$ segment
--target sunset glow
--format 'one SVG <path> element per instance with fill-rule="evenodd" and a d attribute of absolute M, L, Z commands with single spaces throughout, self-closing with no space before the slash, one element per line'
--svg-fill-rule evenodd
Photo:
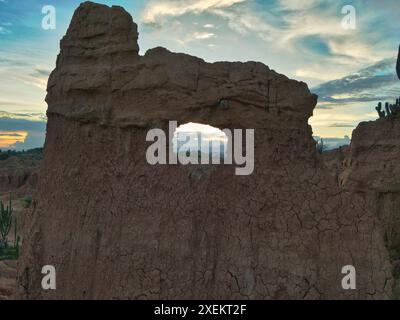
<path fill-rule="evenodd" d="M 5 149 L 10 148 L 12 149 L 13 147 L 17 142 L 22 143 L 27 139 L 28 133 L 25 131 L 0 131 L 0 149 Z"/>

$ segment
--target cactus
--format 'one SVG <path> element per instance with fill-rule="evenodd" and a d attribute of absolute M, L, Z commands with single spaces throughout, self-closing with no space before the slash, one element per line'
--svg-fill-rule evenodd
<path fill-rule="evenodd" d="M 383 103 L 379 102 L 377 107 L 375 109 L 377 110 L 379 117 L 380 118 L 384 118 L 385 116 L 385 111 L 382 111 L 382 104 Z"/>
<path fill-rule="evenodd" d="M 389 116 L 391 115 L 390 108 L 389 109 L 389 104 L 387 101 L 385 104 L 386 115 Z"/>
<path fill-rule="evenodd" d="M 395 114 L 396 110 L 396 106 L 391 104 L 392 105 L 389 105 L 390 110 L 392 115 Z"/>
<path fill-rule="evenodd" d="M 399 80 L 400 78 L 400 48 L 399 46 L 399 50 L 397 62 L 396 69 Z"/>
<path fill-rule="evenodd" d="M 8 244 L 8 235 L 10 231 L 12 222 L 12 216 L 13 212 L 12 205 L 11 195 L 10 193 L 9 200 L 9 204 L 6 208 L 1 200 L 0 203 L 0 247 L 7 248 Z"/>
<path fill-rule="evenodd" d="M 6 208 L 2 201 L 0 201 L 0 260 L 7 259 L 18 259 L 19 255 L 21 238 L 17 234 L 17 227 L 18 229 L 17 219 L 13 216 L 13 212 L 11 195 L 10 193 L 9 199 L 9 203 Z M 14 227 L 13 231 L 14 235 L 14 242 L 10 245 L 8 241 L 8 236 L 11 230 L 12 222 L 14 222 Z"/>
<path fill-rule="evenodd" d="M 395 116 L 400 113 L 400 99 L 396 99 L 396 104 L 391 106 L 392 115 Z"/>
<path fill-rule="evenodd" d="M 398 117 L 396 116 L 400 114 L 400 97 L 395 99 L 396 100 L 395 104 L 390 104 L 386 101 L 385 106 L 386 114 L 385 111 L 382 111 L 382 104 L 380 101 L 377 107 L 375 107 L 376 111 L 378 112 L 379 118 L 385 118 L 385 116 L 390 117 Z M 399 46 L 398 60 L 397 58 L 396 70 L 399 80 L 400 78 L 400 48 Z"/>

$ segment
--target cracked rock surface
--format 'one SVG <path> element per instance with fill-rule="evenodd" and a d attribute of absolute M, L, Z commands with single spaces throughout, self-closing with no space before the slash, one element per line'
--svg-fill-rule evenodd
<path fill-rule="evenodd" d="M 77 9 L 66 35 L 61 42 L 61 50 L 48 84 L 48 124 L 44 155 L 33 209 L 27 218 L 21 259 L 18 268 L 18 297 L 33 299 L 300 299 L 381 299 L 391 297 L 394 283 L 389 253 L 385 245 L 381 222 L 367 204 L 364 197 L 341 188 L 317 156 L 311 128 L 307 122 L 317 102 L 305 83 L 295 81 L 277 73 L 261 63 L 209 63 L 189 55 L 173 53 L 163 48 L 151 49 L 144 56 L 139 55 L 137 27 L 124 9 L 86 2 Z M 146 133 L 153 128 L 167 129 L 169 120 L 204 123 L 223 129 L 255 129 L 255 170 L 251 176 L 235 176 L 233 165 L 218 165 L 209 170 L 199 170 L 199 166 L 165 165 L 150 166 L 146 161 Z M 57 290 L 44 291 L 41 287 L 43 265 L 54 265 L 57 272 Z M 343 290 L 341 268 L 351 264 L 357 269 L 357 290 Z"/>
<path fill-rule="evenodd" d="M 359 195 L 363 198 L 367 206 L 380 221 L 383 229 L 383 238 L 389 253 L 392 265 L 392 270 L 396 283 L 394 289 L 393 298 L 400 298 L 400 167 L 399 163 L 400 147 L 400 116 L 395 116 L 362 123 L 354 130 L 350 149 L 344 157 L 342 169 L 338 177 L 339 184 L 343 189 Z"/>

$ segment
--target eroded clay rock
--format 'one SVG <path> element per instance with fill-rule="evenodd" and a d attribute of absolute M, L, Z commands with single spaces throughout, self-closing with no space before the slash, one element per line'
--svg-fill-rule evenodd
<path fill-rule="evenodd" d="M 19 297 L 38 299 L 51 298 L 210 299 L 249 299 L 388 298 L 392 292 L 393 278 L 379 220 L 368 210 L 362 197 L 342 191 L 317 156 L 311 129 L 307 122 L 317 101 L 304 83 L 291 80 L 260 63 L 209 63 L 189 55 L 172 53 L 162 47 L 150 50 L 143 56 L 138 55 L 136 26 L 123 8 L 84 3 L 76 10 L 67 34 L 62 41 L 56 69 L 52 72 L 48 86 L 48 128 L 43 162 L 33 209 L 28 219 L 19 268 Z M 192 121 L 229 129 L 242 128 L 255 129 L 255 172 L 249 176 L 236 176 L 232 165 L 197 166 L 167 165 L 150 166 L 146 160 L 146 133 L 153 128 L 167 129 L 168 120 L 176 120 L 180 124 Z M 57 290 L 43 291 L 41 285 L 43 265 L 54 265 L 57 271 Z M 357 290 L 343 290 L 341 269 L 346 265 L 354 265 L 357 271 Z"/>
<path fill-rule="evenodd" d="M 33 161 L 17 158 L 19 157 L 11 157 L 10 159 L 4 160 L 0 162 L 0 193 L 7 193 L 11 192 L 18 195 L 25 194 L 31 194 L 35 188 L 37 183 L 37 174 L 39 163 L 35 161 Z"/>
<path fill-rule="evenodd" d="M 378 217 L 383 228 L 385 244 L 390 252 L 393 268 L 393 273 L 396 277 L 396 297 L 400 298 L 400 280 L 399 276 L 400 266 L 400 190 L 400 167 L 399 163 L 400 155 L 400 117 L 396 116 L 362 123 L 354 130 L 351 144 L 350 151 L 343 162 L 344 166 L 342 171 L 339 176 L 339 182 L 342 188 L 353 193 L 363 197 L 369 209 Z"/>
<path fill-rule="evenodd" d="M 388 192 L 400 192 L 400 167 L 399 163 L 400 149 L 400 117 L 388 117 L 383 119 L 379 119 L 375 121 L 361 123 L 354 131 L 349 156 L 347 157 L 345 169 L 342 175 L 342 186 L 348 189 L 361 191 L 372 190 L 383 193 Z"/>

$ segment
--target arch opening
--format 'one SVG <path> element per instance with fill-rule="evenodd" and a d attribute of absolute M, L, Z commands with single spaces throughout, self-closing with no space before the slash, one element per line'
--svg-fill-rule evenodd
<path fill-rule="evenodd" d="M 210 158 L 213 163 L 218 162 L 225 157 L 228 150 L 228 137 L 225 132 L 217 128 L 204 124 L 190 122 L 181 125 L 175 130 L 172 142 L 173 142 L 173 151 L 178 155 L 196 155 L 199 160 L 204 160 L 198 163 L 206 164 L 209 163 Z"/>

